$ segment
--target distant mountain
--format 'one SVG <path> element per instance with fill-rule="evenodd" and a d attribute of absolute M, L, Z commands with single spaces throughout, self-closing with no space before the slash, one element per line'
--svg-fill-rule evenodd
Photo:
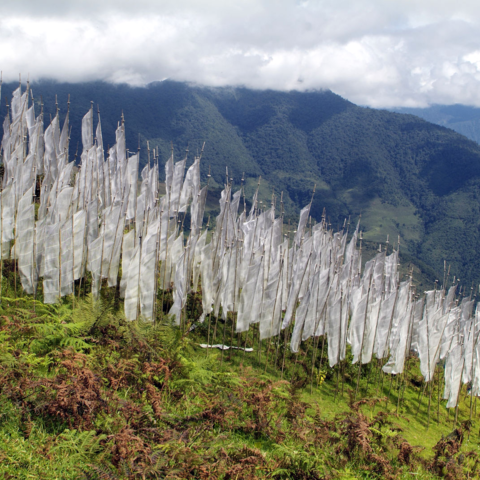
<path fill-rule="evenodd" d="M 400 234 L 403 250 L 434 268 L 438 277 L 443 278 L 443 260 L 452 264 L 452 272 L 467 282 L 480 282 L 480 145 L 451 130 L 410 115 L 359 107 L 329 91 L 304 93 L 248 90 L 243 88 L 207 88 L 167 81 L 138 88 L 97 82 L 78 84 L 40 82 L 32 85 L 37 105 L 42 95 L 47 120 L 55 111 L 55 93 L 63 116 L 66 110 L 67 94 L 71 94 L 72 137 L 69 151 L 72 157 L 79 141 L 81 119 L 93 100 L 100 105 L 105 145 L 114 143 L 114 131 L 123 111 L 125 117 L 128 149 L 135 151 L 141 146 L 142 162 L 146 161 L 146 140 L 161 151 L 162 165 L 168 157 L 172 142 L 178 159 L 182 157 L 187 147 L 194 153 L 206 142 L 202 165 L 203 180 L 211 167 L 213 196 L 224 181 L 226 172 L 238 186 L 245 171 L 247 199 L 254 193 L 258 177 L 262 175 L 261 196 L 264 205 L 269 205 L 274 191 L 278 202 L 282 191 L 286 214 L 292 218 L 310 200 L 315 183 L 317 185 L 311 215 L 319 221 L 324 207 L 334 227 L 340 226 L 348 215 L 355 221 L 362 215 L 361 223 L 367 240 L 384 243 L 389 233 L 391 245 Z M 2 95 L 9 98 L 16 84 L 3 85 Z M 4 103 L 0 115 L 6 114 Z"/>
<path fill-rule="evenodd" d="M 476 142 L 480 144 L 480 108 L 473 107 L 462 105 L 434 105 L 427 108 L 399 108 L 391 110 L 400 113 L 413 114 L 430 122 L 450 128 Z"/>

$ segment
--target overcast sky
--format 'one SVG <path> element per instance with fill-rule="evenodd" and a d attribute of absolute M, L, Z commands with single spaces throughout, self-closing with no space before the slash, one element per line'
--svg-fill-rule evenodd
<path fill-rule="evenodd" d="M 459 103 L 480 106 L 480 4 L 474 0 L 174 0 L 0 0 L 0 67 L 5 82 L 17 79 L 19 73 L 33 80 L 46 77 L 72 82 L 98 79 L 140 85 L 167 78 L 213 86 L 238 85 L 262 89 L 299 90 L 330 89 L 355 103 L 375 107 L 408 106 L 426 106 L 433 103 L 446 104 Z"/>

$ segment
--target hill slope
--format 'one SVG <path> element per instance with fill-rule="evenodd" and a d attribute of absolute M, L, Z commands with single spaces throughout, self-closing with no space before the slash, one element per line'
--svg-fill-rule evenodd
<path fill-rule="evenodd" d="M 105 144 L 114 144 L 114 131 L 123 111 L 126 120 L 128 149 L 135 151 L 141 144 L 142 162 L 146 161 L 146 140 L 160 149 L 162 163 L 168 158 L 172 141 L 178 159 L 187 147 L 193 152 L 206 142 L 202 173 L 205 179 L 210 166 L 215 187 L 224 183 L 225 166 L 237 185 L 245 171 L 247 198 L 252 195 L 259 175 L 263 177 L 261 190 L 263 202 L 270 202 L 272 191 L 278 194 L 282 191 L 287 215 L 292 216 L 311 198 L 313 186 L 317 186 L 311 215 L 319 221 L 324 207 L 335 226 L 350 214 L 355 221 L 361 213 L 366 240 L 384 242 L 388 233 L 393 241 L 400 235 L 408 252 L 434 268 L 439 276 L 443 274 L 443 259 L 452 264 L 452 272 L 468 283 L 480 281 L 480 249 L 479 220 L 480 146 L 449 129 L 429 123 L 414 116 L 359 107 L 330 92 L 291 92 L 257 91 L 240 88 L 205 88 L 167 81 L 139 88 L 101 83 L 65 84 L 41 82 L 32 86 L 38 105 L 42 94 L 47 119 L 55 110 L 55 93 L 64 114 L 68 95 L 71 94 L 72 135 L 70 153 L 74 155 L 79 139 L 81 118 L 93 101 L 100 105 Z M 9 97 L 16 84 L 3 85 L 3 95 Z M 0 115 L 6 114 L 3 106 Z"/>
<path fill-rule="evenodd" d="M 411 479 L 413 474 L 424 480 L 440 478 L 477 478 L 478 458 L 477 409 L 471 414 L 469 397 L 462 392 L 458 418 L 437 396 L 442 387 L 441 376 L 436 374 L 429 390 L 421 387 L 417 358 L 408 357 L 404 374 L 388 379 L 373 361 L 359 370 L 349 351 L 346 359 L 334 369 L 328 368 L 328 346 L 317 345 L 315 356 L 313 342 L 303 343 L 299 356 L 284 349 L 284 343 L 257 342 L 257 327 L 238 341 L 254 350 L 247 352 L 233 350 L 221 352 L 203 349 L 198 344 L 222 342 L 221 322 L 218 329 L 197 323 L 199 298 L 192 294 L 186 312 L 187 330 L 172 326 L 159 307 L 156 322 L 126 321 L 110 290 L 102 290 L 102 299 L 82 298 L 48 306 L 28 298 L 4 297 L 13 293 L 13 286 L 4 276 L 0 310 L 0 477 L 6 479 L 173 479 L 361 479 Z M 222 329 L 230 331 L 231 317 Z"/>
<path fill-rule="evenodd" d="M 480 144 L 480 108 L 457 104 L 455 105 L 435 105 L 425 108 L 403 108 L 391 109 L 394 111 L 400 113 L 413 114 L 430 122 L 450 128 L 476 142 Z"/>

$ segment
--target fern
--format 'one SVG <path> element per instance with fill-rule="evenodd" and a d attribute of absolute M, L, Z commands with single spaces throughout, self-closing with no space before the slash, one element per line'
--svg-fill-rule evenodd
<path fill-rule="evenodd" d="M 12 344 L 8 342 L 9 336 L 6 331 L 0 331 L 0 365 L 6 368 L 13 368 L 17 362 L 15 358 L 11 353 L 14 349 Z"/>
<path fill-rule="evenodd" d="M 76 430 L 72 430 L 66 429 L 57 439 L 58 443 L 50 449 L 52 453 L 68 456 L 70 461 L 79 462 L 83 462 L 87 460 L 91 460 L 92 456 L 97 455 L 103 448 L 101 444 L 108 437 L 105 435 L 97 435 L 95 431 L 88 431 L 80 432 Z"/>
<path fill-rule="evenodd" d="M 376 429 L 370 426 L 369 428 L 371 432 L 375 433 L 380 436 L 382 437 L 389 438 L 393 438 L 399 436 L 398 431 L 392 430 L 388 428 L 384 428 L 383 430 Z"/>
<path fill-rule="evenodd" d="M 84 472 L 85 476 L 88 480 L 92 479 L 109 480 L 120 480 L 120 479 L 111 468 L 106 466 L 92 465 L 88 465 L 93 471 L 96 475 L 94 476 L 88 472 Z"/>
<path fill-rule="evenodd" d="M 208 357 L 198 357 L 193 360 L 183 356 L 180 357 L 183 368 L 178 378 L 171 382 L 172 388 L 178 388 L 195 392 L 203 390 L 207 387 L 212 387 L 215 389 L 220 386 L 239 386 L 241 381 L 238 375 L 228 372 L 218 371 L 215 364 L 218 364 L 218 355 L 213 354 Z"/>
<path fill-rule="evenodd" d="M 111 308 L 103 303 L 100 299 L 96 300 L 90 294 L 84 299 L 76 302 L 75 309 L 71 308 L 68 304 L 63 304 L 55 305 L 43 310 L 39 317 L 43 322 L 34 325 L 34 330 L 38 333 L 37 339 L 33 342 L 32 347 L 36 352 L 42 352 L 49 351 L 57 347 L 66 348 L 72 348 L 79 351 L 84 350 L 88 350 L 92 347 L 86 340 L 91 331 L 94 327 L 105 323 L 108 324 L 112 317 Z"/>
<path fill-rule="evenodd" d="M 275 445 L 274 454 L 281 459 L 280 467 L 273 472 L 273 476 L 283 475 L 286 467 L 291 475 L 293 472 L 317 473 L 324 464 L 323 452 L 321 450 L 313 449 L 309 449 L 294 447 L 287 445 Z M 296 478 L 293 476 L 289 478 Z"/>
<path fill-rule="evenodd" d="M 85 322 L 75 324 L 73 323 L 57 323 L 53 318 L 51 323 L 36 324 L 34 328 L 39 337 L 32 342 L 32 349 L 38 353 L 49 351 L 57 347 L 72 347 L 76 349 L 88 349 L 91 347 L 84 340 L 78 337 L 87 332 L 90 326 Z"/>
<path fill-rule="evenodd" d="M 17 360 L 15 358 L 11 353 L 7 352 L 1 352 L 0 355 L 0 365 L 5 368 L 12 368 L 17 364 Z"/>

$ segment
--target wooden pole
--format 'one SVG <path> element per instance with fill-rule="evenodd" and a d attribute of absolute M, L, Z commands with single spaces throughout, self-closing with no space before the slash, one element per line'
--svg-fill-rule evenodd
<path fill-rule="evenodd" d="M 427 430 L 429 429 L 430 419 L 431 403 L 433 386 L 434 382 L 434 378 L 428 383 L 430 384 L 429 389 L 428 409 L 427 420 Z"/>
<path fill-rule="evenodd" d="M 210 340 L 211 322 L 211 312 L 207 315 L 209 316 L 208 325 L 207 343 L 207 350 L 206 355 L 208 358 L 210 347 Z"/>

